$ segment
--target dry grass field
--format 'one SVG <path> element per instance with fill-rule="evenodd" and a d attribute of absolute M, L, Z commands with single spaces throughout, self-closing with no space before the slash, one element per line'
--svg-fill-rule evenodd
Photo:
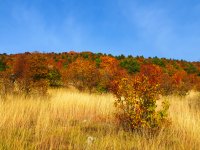
<path fill-rule="evenodd" d="M 198 93 L 192 92 L 186 97 L 171 96 L 161 98 L 164 99 L 168 99 L 171 104 L 169 113 L 171 120 L 171 126 L 167 129 L 162 129 L 155 137 L 144 133 L 143 134 L 127 132 L 120 128 L 117 124 L 114 117 L 115 110 L 113 105 L 114 97 L 110 94 L 106 94 L 102 95 L 94 94 L 80 93 L 74 90 L 59 89 L 49 90 L 49 96 L 44 98 L 40 97 L 30 97 L 24 100 L 23 96 L 8 96 L 7 101 L 0 100 L 0 149 L 5 150 L 23 150 L 47 149 L 64 150 L 69 149 L 82 150 L 87 149 L 106 150 L 142 150 L 169 149 L 196 150 L 200 149 L 200 97 Z"/>

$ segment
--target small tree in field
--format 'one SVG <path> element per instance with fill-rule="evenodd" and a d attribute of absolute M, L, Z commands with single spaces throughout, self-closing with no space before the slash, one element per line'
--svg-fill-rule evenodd
<path fill-rule="evenodd" d="M 17 91 L 18 93 L 22 93 L 29 94 L 31 90 L 32 85 L 32 81 L 30 71 L 30 63 L 28 57 L 28 55 L 24 54 L 26 55 L 19 55 L 16 60 L 14 66 L 13 72 L 15 76 L 15 82 L 17 86 Z"/>
<path fill-rule="evenodd" d="M 129 128 L 133 130 L 146 129 L 151 129 L 160 127 L 162 124 L 166 119 L 167 115 L 167 111 L 169 106 L 167 102 L 163 102 L 163 109 L 158 111 L 156 111 L 156 106 L 157 108 L 156 102 L 161 91 L 158 83 L 153 83 L 151 79 L 145 75 L 144 74 L 140 74 L 135 76 L 127 78 L 124 78 L 118 81 L 116 81 L 115 89 L 113 91 L 116 97 L 115 105 L 118 111 L 117 116 L 117 117 L 122 124 L 127 128 Z"/>
<path fill-rule="evenodd" d="M 45 58 L 40 54 L 36 54 L 38 53 L 34 54 L 31 54 L 19 55 L 14 65 L 14 70 L 15 80 L 17 84 L 18 88 L 18 91 L 26 94 L 26 95 L 32 92 L 34 92 L 45 95 L 47 92 L 48 83 L 46 78 L 47 78 L 48 71 L 47 62 Z"/>
<path fill-rule="evenodd" d="M 74 86 L 79 90 L 82 91 L 82 90 L 86 90 L 88 89 L 91 93 L 92 89 L 96 88 L 97 85 L 99 81 L 99 72 L 96 66 L 95 62 L 90 61 L 82 58 L 78 58 L 77 60 L 69 65 L 66 71 L 64 76 L 64 80 L 69 84 L 71 83 Z"/>
<path fill-rule="evenodd" d="M 177 94 L 181 96 L 184 96 L 188 94 L 188 93 L 192 88 L 191 84 L 190 83 L 190 78 L 188 78 L 188 76 L 186 72 L 182 70 L 183 71 L 177 71 L 172 77 L 172 82 L 173 80 L 172 84 L 173 90 L 174 92 L 172 93 Z"/>
<path fill-rule="evenodd" d="M 99 67 L 100 73 L 100 81 L 98 86 L 100 86 L 98 87 L 104 89 L 104 91 L 109 91 L 111 84 L 114 80 L 120 76 L 122 71 L 119 64 L 118 60 L 116 58 L 107 56 L 101 56 L 100 59 L 101 60 L 100 63 Z"/>

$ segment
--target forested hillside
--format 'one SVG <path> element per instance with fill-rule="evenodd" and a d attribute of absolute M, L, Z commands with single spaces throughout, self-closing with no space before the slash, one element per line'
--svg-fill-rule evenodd
<path fill-rule="evenodd" d="M 142 56 L 126 56 L 122 55 L 118 56 L 114 56 L 100 53 L 84 52 L 77 53 L 79 52 L 69 51 L 71 52 L 55 53 L 44 53 L 34 52 L 32 53 L 28 52 L 21 54 L 0 54 L 0 64 L 1 86 L 1 94 L 5 94 L 11 92 L 22 92 L 27 94 L 34 92 L 42 94 L 46 93 L 48 87 L 73 86 L 82 91 L 85 90 L 92 92 L 99 92 L 101 93 L 115 90 L 115 84 L 124 78 L 131 78 L 131 77 L 144 75 L 150 79 L 152 84 L 154 83 L 159 84 L 163 95 L 176 94 L 185 95 L 190 89 L 200 90 L 200 62 L 189 62 L 182 60 L 178 60 L 154 57 L 152 58 L 145 58 Z"/>
<path fill-rule="evenodd" d="M 71 51 L 63 53 L 50 53 L 28 52 L 21 54 L 0 54 L 0 120 L 2 120 L 0 128 L 0 149 L 14 149 L 18 147 L 21 149 L 111 149 L 199 149 L 200 142 L 199 137 L 200 130 L 199 126 L 200 90 L 200 62 L 189 62 L 182 60 L 175 60 L 155 57 L 153 58 L 145 58 L 141 56 L 115 56 L 100 53 L 84 52 L 79 53 Z"/>

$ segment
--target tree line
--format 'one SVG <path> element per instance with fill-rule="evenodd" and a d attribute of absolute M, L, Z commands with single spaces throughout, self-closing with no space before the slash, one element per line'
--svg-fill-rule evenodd
<path fill-rule="evenodd" d="M 14 54 L 10 55 L 4 54 L 0 54 L 0 63 L 1 89 L 3 89 L 1 93 L 15 92 L 19 92 L 27 94 L 34 92 L 44 94 L 46 93 L 48 87 L 73 86 L 81 91 L 98 92 L 102 93 L 112 91 L 114 82 L 115 82 L 124 78 L 128 78 L 136 76 L 141 73 L 149 78 L 154 82 L 159 83 L 163 95 L 175 94 L 184 95 L 191 89 L 198 90 L 200 89 L 199 81 L 200 81 L 200 62 L 189 62 L 182 60 L 175 60 L 155 57 L 151 58 L 145 58 L 141 56 L 132 57 L 131 55 L 127 56 L 122 55 L 118 56 L 114 56 L 100 53 L 84 52 L 76 53 L 78 52 L 69 51 L 71 52 L 57 53 L 41 53 L 37 52 L 31 53 L 27 52 L 22 54 Z"/>

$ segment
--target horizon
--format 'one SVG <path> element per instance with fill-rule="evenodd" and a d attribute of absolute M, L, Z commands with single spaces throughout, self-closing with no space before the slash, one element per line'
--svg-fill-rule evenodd
<path fill-rule="evenodd" d="M 0 8 L 0 53 L 23 53 L 27 51 L 38 51 L 47 53 L 51 52 L 60 53 L 73 49 L 77 52 L 88 51 L 95 53 L 103 53 L 115 55 L 136 56 L 153 57 L 191 61 L 200 61 L 200 32 L 198 29 L 200 25 L 200 2 L 196 0 L 191 1 L 187 0 L 183 1 L 178 0 L 174 1 L 170 0 L 166 2 L 156 0 L 152 2 L 135 0 L 134 1 L 128 0 L 126 2 L 121 0 L 114 1 L 110 0 L 95 1 L 89 0 L 84 1 L 72 0 L 65 1 L 63 0 L 52 1 L 50 2 L 46 0 L 40 1 L 17 0 L 13 2 L 6 0 L 0 0 L 1 3 Z"/>
<path fill-rule="evenodd" d="M 195 61 L 182 59 L 169 58 L 165 57 L 153 56 L 146 57 L 142 55 L 130 55 L 132 54 L 128 55 L 124 54 L 115 55 L 111 53 L 108 53 L 94 52 L 88 50 L 86 51 L 77 51 L 73 50 L 65 51 L 57 52 L 51 51 L 45 52 L 34 50 L 36 51 L 27 51 L 16 53 L 0 53 L 0 55 L 5 55 L 3 54 L 10 55 L 22 54 L 29 53 L 34 53 L 32 54 L 36 53 L 45 54 L 50 54 L 52 53 L 57 54 L 62 53 L 60 54 L 64 53 L 68 53 L 71 52 L 80 53 L 89 52 L 95 54 L 101 53 L 103 55 L 109 55 L 107 56 L 112 55 L 114 57 L 120 56 L 123 55 L 126 57 L 130 56 L 135 57 L 144 57 L 145 59 L 154 58 L 165 59 L 177 61 L 181 61 L 192 62 L 200 62 L 200 60 L 198 61 L 199 60 Z"/>

